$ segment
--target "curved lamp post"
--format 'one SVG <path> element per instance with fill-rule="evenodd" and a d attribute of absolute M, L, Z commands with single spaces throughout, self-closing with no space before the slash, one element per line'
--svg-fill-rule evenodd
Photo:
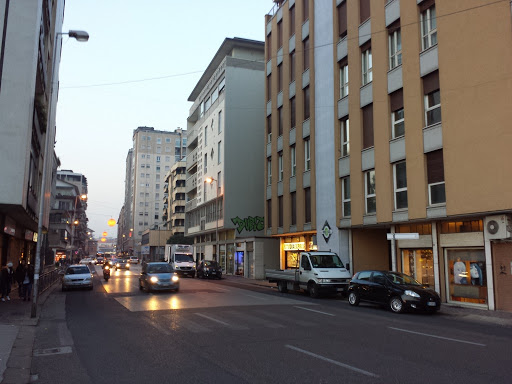
<path fill-rule="evenodd" d="M 88 32 L 77 30 L 71 30 L 67 32 L 56 32 L 53 48 L 52 71 L 50 82 L 50 93 L 45 142 L 43 164 L 43 168 L 40 192 L 39 200 L 38 227 L 38 233 L 36 249 L 33 290 L 32 297 L 31 318 L 36 317 L 37 309 L 37 302 L 41 256 L 42 231 L 43 227 L 44 205 L 44 199 L 46 192 L 46 181 L 48 170 L 51 164 L 48 158 L 50 157 L 50 145 L 53 148 L 51 140 L 51 128 L 53 114 L 52 101 L 55 95 L 54 87 L 56 71 L 56 67 L 55 63 L 56 59 L 57 45 L 59 36 L 66 35 L 75 39 L 80 42 L 87 42 L 89 38 Z"/>

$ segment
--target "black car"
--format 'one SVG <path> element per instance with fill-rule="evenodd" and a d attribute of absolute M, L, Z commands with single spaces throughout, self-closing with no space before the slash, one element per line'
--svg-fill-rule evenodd
<path fill-rule="evenodd" d="M 402 273 L 389 271 L 377 271 L 365 270 L 355 274 L 350 283 L 348 290 L 348 301 L 350 305 L 356 306 L 362 301 L 386 306 L 390 308 L 393 312 L 398 313 L 408 310 L 417 310 L 433 312 L 437 311 L 441 308 L 440 298 L 437 292 L 419 283 L 412 277 Z"/>
<path fill-rule="evenodd" d="M 202 260 L 197 269 L 197 277 L 200 278 L 212 278 L 212 277 L 220 279 L 222 278 L 222 267 L 220 267 L 216 261 L 208 260 Z"/>

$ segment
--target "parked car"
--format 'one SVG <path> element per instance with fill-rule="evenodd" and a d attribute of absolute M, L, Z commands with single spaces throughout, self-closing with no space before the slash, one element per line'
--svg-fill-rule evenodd
<path fill-rule="evenodd" d="M 122 269 L 126 269 L 126 270 L 130 269 L 130 265 L 128 261 L 128 259 L 119 259 L 115 262 L 115 266 L 116 270 Z"/>
<path fill-rule="evenodd" d="M 387 271 L 377 271 L 367 270 L 356 273 L 350 282 L 348 290 L 348 301 L 350 305 L 356 306 L 361 302 L 367 302 L 381 305 L 389 307 L 393 312 L 398 313 L 408 310 L 417 310 L 435 312 L 439 310 L 441 306 L 440 298 L 437 292 L 430 288 L 421 284 L 412 277 L 403 273 Z"/>
<path fill-rule="evenodd" d="M 143 264 L 141 274 L 139 278 L 139 289 L 141 290 L 145 289 L 148 293 L 154 290 L 174 290 L 175 292 L 179 292 L 179 278 L 172 268 L 171 265 L 166 262 L 151 262 Z"/>
<path fill-rule="evenodd" d="M 197 269 L 197 277 L 200 278 L 216 278 L 221 279 L 222 277 L 222 267 L 218 265 L 219 264 L 215 261 L 209 260 L 202 260 Z"/>
<path fill-rule="evenodd" d="M 134 256 L 132 256 L 128 259 L 129 261 L 129 263 L 134 264 L 138 264 L 139 262 L 139 261 L 138 257 Z"/>
<path fill-rule="evenodd" d="M 92 290 L 93 288 L 92 275 L 87 265 L 70 265 L 65 271 L 62 277 L 62 292 L 68 289 L 77 288 L 86 288 Z"/>
<path fill-rule="evenodd" d="M 79 263 L 80 264 L 95 264 L 96 262 L 96 260 L 90 257 L 86 257 L 82 259 L 81 259 Z"/>

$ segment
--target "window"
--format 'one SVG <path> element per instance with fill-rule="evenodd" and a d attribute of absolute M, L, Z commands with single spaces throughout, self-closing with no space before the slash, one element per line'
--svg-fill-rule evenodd
<path fill-rule="evenodd" d="M 222 117 L 222 111 L 219 111 L 218 114 L 218 133 L 221 133 L 222 131 L 222 122 L 223 124 Z"/>
<path fill-rule="evenodd" d="M 406 164 L 407 162 L 403 161 L 395 164 L 393 168 L 394 174 L 394 185 L 395 205 L 395 209 L 404 209 L 408 207 L 407 190 Z"/>
<path fill-rule="evenodd" d="M 278 226 L 282 228 L 283 226 L 283 217 L 284 213 L 283 204 L 283 196 L 279 196 L 278 199 Z"/>
<path fill-rule="evenodd" d="M 344 38 L 347 34 L 347 1 L 343 1 L 337 8 L 338 30 L 339 35 L 340 39 Z"/>
<path fill-rule="evenodd" d="M 165 143 L 171 143 L 171 139 L 169 138 L 165 138 Z"/>
<path fill-rule="evenodd" d="M 365 172 L 365 210 L 366 214 L 372 214 L 376 213 L 376 199 L 375 176 L 375 170 L 370 170 L 372 171 Z"/>
<path fill-rule="evenodd" d="M 283 165 L 283 153 L 281 152 L 279 152 L 278 157 L 278 181 L 283 181 L 284 176 Z"/>
<path fill-rule="evenodd" d="M 156 166 L 156 171 L 159 172 L 160 170 L 160 166 Z"/>
<path fill-rule="evenodd" d="M 281 21 L 277 23 L 277 32 L 278 48 L 283 46 L 283 26 L 282 19 Z"/>
<path fill-rule="evenodd" d="M 443 150 L 441 149 L 426 154 L 427 160 L 427 176 L 429 200 L 429 205 L 442 204 L 446 203 L 445 186 L 444 171 L 443 154 Z"/>
<path fill-rule="evenodd" d="M 359 1 L 360 11 L 360 23 L 362 23 L 367 20 L 370 16 L 370 0 L 361 0 Z"/>
<path fill-rule="evenodd" d="M 283 108 L 281 107 L 279 108 L 278 109 L 278 136 L 282 136 L 283 134 Z"/>
<path fill-rule="evenodd" d="M 304 115 L 304 120 L 306 120 L 310 118 L 310 90 L 308 85 L 304 90 L 304 107 L 303 111 Z"/>
<path fill-rule="evenodd" d="M 391 120 L 392 134 L 391 133 L 392 139 L 404 136 L 405 132 L 404 116 L 403 99 L 403 88 L 394 92 L 390 96 Z"/>
<path fill-rule="evenodd" d="M 271 116 L 267 116 L 267 143 L 271 143 L 272 130 L 272 126 L 271 119 L 272 116 L 270 115 Z"/>
<path fill-rule="evenodd" d="M 425 120 L 427 126 L 433 125 L 441 122 L 441 115 L 440 96 L 440 92 L 441 91 L 437 90 L 425 95 Z"/>
<path fill-rule="evenodd" d="M 141 168 L 145 168 L 145 164 L 141 164 Z"/>
<path fill-rule="evenodd" d="M 272 227 L 272 208 L 271 204 L 272 202 L 271 200 L 267 200 L 267 216 L 266 214 L 267 222 L 267 227 L 270 228 Z"/>
<path fill-rule="evenodd" d="M 267 77 L 267 101 L 270 101 L 271 99 L 271 75 L 270 73 Z"/>
<path fill-rule="evenodd" d="M 271 185 L 272 179 L 272 164 L 271 159 L 268 159 L 267 162 L 267 185 Z"/>
<path fill-rule="evenodd" d="M 221 141 L 219 141 L 218 144 L 217 152 L 218 158 L 218 164 L 222 163 L 221 162 L 222 157 L 221 154 Z"/>
<path fill-rule="evenodd" d="M 140 176 L 142 178 L 144 178 L 145 174 L 146 173 L 141 173 Z"/>
<path fill-rule="evenodd" d="M 295 128 L 296 124 L 296 101 L 295 97 L 292 97 L 290 100 L 290 126 L 292 129 Z"/>
<path fill-rule="evenodd" d="M 296 192 L 292 192 L 290 195 L 291 211 L 291 225 L 296 225 Z"/>
<path fill-rule="evenodd" d="M 372 82 L 372 56 L 371 47 L 369 47 L 369 48 L 363 51 L 362 52 L 362 84 L 363 86 L 371 82 Z"/>
<path fill-rule="evenodd" d="M 146 155 L 144 154 L 142 154 L 141 157 L 143 159 L 145 159 Z"/>
<path fill-rule="evenodd" d="M 309 63 L 310 51 L 309 53 L 310 46 L 309 41 L 309 37 L 303 40 L 303 70 L 306 71 L 309 67 L 310 64 Z"/>
<path fill-rule="evenodd" d="M 296 174 L 296 150 L 295 146 L 292 146 L 290 149 L 290 155 L 291 171 L 291 175 L 293 178 Z"/>
<path fill-rule="evenodd" d="M 344 177 L 341 182 L 342 182 L 342 216 L 345 217 L 350 217 L 351 215 L 351 205 L 350 184 L 350 177 L 348 176 L 349 177 Z"/>
<path fill-rule="evenodd" d="M 222 180 L 222 175 L 220 170 L 217 175 L 217 192 L 219 196 L 221 194 Z"/>
<path fill-rule="evenodd" d="M 344 98 L 344 97 L 348 96 L 349 92 L 349 86 L 348 67 L 347 60 L 345 60 L 340 63 L 340 99 Z"/>
<path fill-rule="evenodd" d="M 295 6 L 293 5 L 289 10 L 289 35 L 292 36 L 295 34 Z"/>
<path fill-rule="evenodd" d="M 165 147 L 165 152 L 171 152 L 171 148 L 168 146 Z"/>
<path fill-rule="evenodd" d="M 400 27 L 391 31 L 388 38 L 389 40 L 389 68 L 392 69 L 402 64 L 402 53 L 401 38 L 401 34 Z"/>
<path fill-rule="evenodd" d="M 281 92 L 283 89 L 283 66 L 282 64 L 278 66 L 278 92 Z"/>
<path fill-rule="evenodd" d="M 151 155 L 149 154 L 147 154 L 147 158 L 148 160 L 151 159 Z"/>
<path fill-rule="evenodd" d="M 170 156 L 165 156 L 165 162 L 170 162 Z"/>
<path fill-rule="evenodd" d="M 310 223 L 311 221 L 311 193 L 310 188 L 305 188 L 304 191 L 305 212 L 305 223 Z"/>
<path fill-rule="evenodd" d="M 205 175 L 207 172 L 207 154 L 205 154 L 204 157 L 204 163 L 203 165 Z"/>
<path fill-rule="evenodd" d="M 309 137 L 305 140 L 304 141 L 304 145 L 305 163 L 305 171 L 309 171 L 310 169 L 310 139 Z"/>
<path fill-rule="evenodd" d="M 156 161 L 158 164 L 161 160 L 161 156 L 156 156 Z"/>
<path fill-rule="evenodd" d="M 290 53 L 290 82 L 291 84 L 294 80 L 295 82 L 295 72 L 296 62 L 296 58 L 295 49 L 294 51 Z"/>
<path fill-rule="evenodd" d="M 271 43 L 272 41 L 272 35 L 270 32 L 267 36 L 266 43 L 267 48 L 266 57 L 267 61 L 271 60 L 272 47 Z"/>
<path fill-rule="evenodd" d="M 207 143 L 207 127 L 208 129 L 207 125 L 205 128 L 204 126 L 204 144 L 206 147 Z"/>
<path fill-rule="evenodd" d="M 309 0 L 304 0 L 302 1 L 303 7 L 303 22 L 305 22 L 309 17 Z"/>
<path fill-rule="evenodd" d="M 157 138 L 157 144 L 161 144 L 162 143 L 162 139 L 161 138 Z"/>
<path fill-rule="evenodd" d="M 342 157 L 349 156 L 350 154 L 349 133 L 349 119 L 347 118 L 340 122 L 340 126 L 341 146 L 341 155 Z"/>
<path fill-rule="evenodd" d="M 363 115 L 363 149 L 369 148 L 374 146 L 373 118 L 373 104 L 371 104 L 362 108 Z"/>
<path fill-rule="evenodd" d="M 431 5 L 428 9 L 422 11 L 420 16 L 422 39 L 422 49 L 425 50 L 437 44 L 437 33 L 436 14 L 435 5 Z"/>

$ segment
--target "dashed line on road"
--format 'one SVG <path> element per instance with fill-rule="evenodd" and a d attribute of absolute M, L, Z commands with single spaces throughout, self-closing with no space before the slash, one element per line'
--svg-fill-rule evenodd
<path fill-rule="evenodd" d="M 309 311 L 318 313 L 331 316 L 336 316 L 333 314 L 321 311 L 311 309 L 299 306 L 295 306 L 293 307 Z"/>
<path fill-rule="evenodd" d="M 230 326 L 231 325 L 227 323 L 222 321 L 206 315 L 199 313 L 195 313 L 195 315 L 205 318 L 218 323 L 226 326 Z"/>
<path fill-rule="evenodd" d="M 257 295 L 245 294 L 244 292 L 244 296 L 248 296 L 253 298 L 261 300 L 265 300 L 265 301 L 269 299 L 265 297 L 255 296 Z"/>
<path fill-rule="evenodd" d="M 285 347 L 302 353 L 313 357 L 330 363 L 350 370 L 360 373 L 367 376 L 378 378 L 379 376 L 375 374 L 365 370 L 360 369 L 356 367 L 333 360 L 320 355 L 295 347 L 291 345 L 285 345 Z"/>
<path fill-rule="evenodd" d="M 457 339 L 445 337 L 429 334 L 413 331 L 398 328 L 392 327 L 388 327 L 388 328 L 399 331 L 409 333 L 435 338 L 451 341 L 479 346 L 483 347 L 487 346 L 484 344 Z"/>

